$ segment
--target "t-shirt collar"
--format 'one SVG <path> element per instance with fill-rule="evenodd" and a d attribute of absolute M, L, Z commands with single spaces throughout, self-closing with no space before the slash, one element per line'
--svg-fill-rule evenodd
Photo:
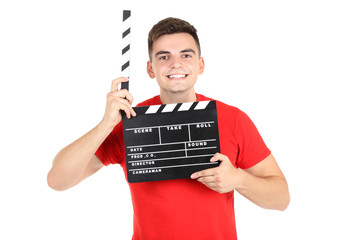
<path fill-rule="evenodd" d="M 206 97 L 203 95 L 196 93 L 195 92 L 196 96 L 196 101 L 202 101 L 211 100 L 211 99 Z M 155 102 L 154 104 L 157 105 L 162 105 L 163 103 L 161 101 L 160 95 L 158 95 L 157 97 L 156 95 Z"/>

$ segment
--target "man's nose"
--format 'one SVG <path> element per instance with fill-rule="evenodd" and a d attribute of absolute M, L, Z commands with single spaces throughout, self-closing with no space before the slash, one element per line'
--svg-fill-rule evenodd
<path fill-rule="evenodd" d="M 171 66 L 169 67 L 174 68 L 179 68 L 181 65 L 181 59 L 178 57 L 173 57 L 171 62 Z"/>

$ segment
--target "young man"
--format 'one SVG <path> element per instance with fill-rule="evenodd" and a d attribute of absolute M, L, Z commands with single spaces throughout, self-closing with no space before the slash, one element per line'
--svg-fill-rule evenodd
<path fill-rule="evenodd" d="M 234 209 L 234 190 L 262 208 L 284 210 L 289 202 L 289 194 L 286 180 L 269 149 L 265 145 L 255 126 L 245 113 L 236 108 L 217 101 L 218 121 L 221 153 L 217 153 L 208 161 L 221 161 L 220 166 L 194 173 L 187 179 L 139 183 L 129 184 L 134 210 L 134 230 L 133 239 L 222 239 L 226 240 L 237 239 Z M 126 90 L 118 90 L 118 84 L 129 80 L 125 78 L 117 78 L 112 83 L 111 90 L 108 94 L 105 113 L 101 122 L 93 129 L 82 137 L 59 152 L 48 175 L 48 185 L 57 190 L 64 190 L 74 186 L 106 165 L 113 164 L 121 164 L 126 176 L 126 171 L 121 110 L 125 112 L 128 118 L 135 117 L 136 113 L 131 106 L 134 97 Z M 147 71 L 150 77 L 156 79 L 160 88 L 160 95 L 140 103 L 139 106 L 211 100 L 195 92 L 194 88 L 198 75 L 204 71 L 204 60 L 201 56 L 200 46 L 195 27 L 184 21 L 174 18 L 167 18 L 154 25 L 149 34 L 148 43 L 150 60 L 147 64 Z"/>

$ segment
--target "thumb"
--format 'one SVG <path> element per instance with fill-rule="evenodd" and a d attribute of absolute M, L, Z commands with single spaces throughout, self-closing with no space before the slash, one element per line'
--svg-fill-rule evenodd
<path fill-rule="evenodd" d="M 222 161 L 220 162 L 224 161 L 224 158 L 221 156 L 225 156 L 219 153 L 215 153 L 214 156 L 210 159 L 210 162 Z"/>
<path fill-rule="evenodd" d="M 218 153 L 216 153 L 210 160 L 210 162 L 214 162 L 219 161 L 221 163 L 226 161 L 229 160 L 228 157 L 222 154 Z"/>

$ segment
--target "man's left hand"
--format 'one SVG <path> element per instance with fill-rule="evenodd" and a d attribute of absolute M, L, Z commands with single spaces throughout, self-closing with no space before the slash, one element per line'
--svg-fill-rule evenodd
<path fill-rule="evenodd" d="M 191 179 L 195 179 L 205 185 L 209 188 L 217 192 L 222 193 L 226 193 L 231 191 L 235 189 L 240 183 L 241 172 L 242 170 L 234 167 L 228 157 L 220 153 L 216 153 L 210 160 L 210 162 L 214 162 L 219 161 L 222 163 L 217 167 L 204 170 L 191 174 Z"/>

